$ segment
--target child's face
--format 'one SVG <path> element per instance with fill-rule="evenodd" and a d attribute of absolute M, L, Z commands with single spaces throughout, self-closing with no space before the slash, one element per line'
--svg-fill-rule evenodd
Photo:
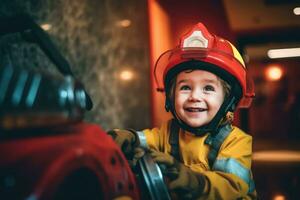
<path fill-rule="evenodd" d="M 199 127 L 203 125 L 208 124 L 213 118 L 216 114 L 223 102 L 225 94 L 224 89 L 219 78 L 212 73 L 202 70 L 187 70 L 189 71 L 184 71 L 178 74 L 176 82 L 175 93 L 175 109 L 177 114 L 179 118 L 192 127 Z"/>

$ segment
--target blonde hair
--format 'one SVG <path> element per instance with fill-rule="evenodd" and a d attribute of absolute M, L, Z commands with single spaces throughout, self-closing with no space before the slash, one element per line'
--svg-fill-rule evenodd
<path fill-rule="evenodd" d="M 220 122 L 220 125 L 231 124 L 233 122 L 234 118 L 234 113 L 230 111 L 228 111 L 225 116 L 224 116 Z M 231 87 L 227 82 L 222 79 L 218 77 L 218 78 L 220 81 L 225 93 L 225 97 L 224 98 L 228 97 L 230 93 L 231 89 Z"/>

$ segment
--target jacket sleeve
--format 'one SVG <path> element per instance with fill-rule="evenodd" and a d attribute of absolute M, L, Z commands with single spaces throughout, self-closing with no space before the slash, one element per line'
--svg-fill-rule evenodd
<path fill-rule="evenodd" d="M 160 151 L 164 151 L 167 139 L 168 129 L 169 124 L 167 121 L 165 124 L 164 122 L 160 128 L 146 129 L 142 131 L 138 131 L 138 135 L 140 143 L 140 147 L 141 146 L 144 148 L 151 148 Z"/>
<path fill-rule="evenodd" d="M 207 184 L 204 196 L 201 197 L 201 199 L 237 199 L 242 197 L 244 199 L 250 199 L 249 194 L 255 192 L 251 172 L 252 139 L 252 137 L 243 133 L 239 130 L 238 131 L 232 132 L 229 137 L 225 140 L 221 147 L 217 158 L 211 170 L 204 171 L 200 172 L 205 176 L 207 180 Z"/>

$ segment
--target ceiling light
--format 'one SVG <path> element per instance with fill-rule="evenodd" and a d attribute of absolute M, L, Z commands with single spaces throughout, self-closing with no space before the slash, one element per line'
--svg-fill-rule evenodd
<path fill-rule="evenodd" d="M 41 27 L 42 29 L 46 31 L 50 30 L 52 26 L 50 25 L 52 24 L 50 24 L 44 23 L 46 24 L 42 24 Z"/>
<path fill-rule="evenodd" d="M 293 9 L 293 13 L 296 15 L 300 15 L 300 7 L 296 7 Z"/>
<path fill-rule="evenodd" d="M 267 68 L 265 74 L 266 72 L 266 78 L 271 81 L 275 81 L 280 80 L 283 74 L 283 72 L 281 68 L 279 66 L 275 65 L 272 65 Z"/>
<path fill-rule="evenodd" d="M 295 57 L 299 57 L 300 55 L 300 48 L 286 48 L 282 49 L 272 49 L 268 50 L 267 54 L 269 58 L 273 59 L 276 58 L 280 58 Z"/>

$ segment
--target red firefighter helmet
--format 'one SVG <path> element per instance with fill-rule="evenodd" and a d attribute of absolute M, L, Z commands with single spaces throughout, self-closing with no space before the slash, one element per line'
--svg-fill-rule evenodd
<path fill-rule="evenodd" d="M 237 106 L 242 107 L 249 107 L 254 96 L 253 84 L 247 80 L 245 64 L 240 54 L 234 46 L 228 41 L 210 33 L 202 23 L 198 23 L 186 34 L 181 37 L 179 45 L 175 48 L 167 51 L 160 56 L 156 63 L 154 70 L 155 79 L 157 84 L 157 91 L 166 91 L 166 109 L 171 111 L 176 119 L 176 114 L 173 107 L 171 98 L 169 99 L 168 94 L 170 87 L 170 80 L 180 72 L 187 69 L 200 69 L 209 71 L 217 75 L 231 85 L 232 89 L 229 99 L 225 99 L 223 104 L 227 104 L 222 106 L 216 116 L 217 119 L 213 119 L 213 126 L 217 126 L 221 119 L 221 117 L 229 111 L 233 111 Z M 194 129 L 184 127 L 194 132 Z M 205 131 L 211 131 L 211 127 Z"/>

